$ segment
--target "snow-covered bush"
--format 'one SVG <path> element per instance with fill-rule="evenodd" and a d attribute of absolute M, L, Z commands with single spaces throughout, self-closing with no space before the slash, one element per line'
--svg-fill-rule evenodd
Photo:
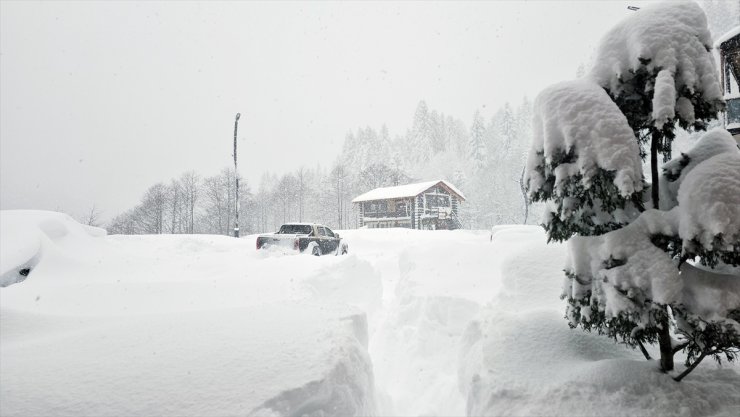
<path fill-rule="evenodd" d="M 581 235 L 601 234 L 620 227 L 636 217 L 635 203 L 640 204 L 642 187 L 642 171 L 638 145 L 625 117 L 601 87 L 586 78 L 553 85 L 540 93 L 534 104 L 533 140 L 527 163 L 526 181 L 533 201 L 547 201 L 544 225 L 550 240 L 563 241 L 577 233 Z"/>
<path fill-rule="evenodd" d="M 712 157 L 725 152 L 730 152 L 737 149 L 737 143 L 730 133 L 723 129 L 715 129 L 708 132 L 701 137 L 699 142 L 688 151 L 670 161 L 663 164 L 662 169 L 663 174 L 660 180 L 660 208 L 663 210 L 669 210 L 678 204 L 678 191 L 680 186 L 688 173 L 700 163 Z"/>
<path fill-rule="evenodd" d="M 543 223 L 551 240 L 570 240 L 563 297 L 568 299 L 566 317 L 572 326 L 603 334 L 642 350 L 649 359 L 645 343 L 659 343 L 662 370 L 672 371 L 674 353 L 686 349 L 688 372 L 706 356 L 734 360 L 740 346 L 740 288 L 736 282 L 740 278 L 710 270 L 718 266 L 740 265 L 740 151 L 728 132 L 718 129 L 705 134 L 692 150 L 663 165 L 663 177 L 659 179 L 658 154 L 668 161 L 676 127 L 703 130 L 724 106 L 709 45 L 711 41 L 703 11 L 694 3 L 667 3 L 644 8 L 617 25 L 603 38 L 592 73 L 576 81 L 557 84 L 543 91 L 535 102 L 535 132 L 527 166 L 527 183 L 531 199 L 549 204 Z M 711 309 L 697 309 L 696 294 L 708 293 L 697 288 L 709 283 L 731 293 Z M 644 187 L 640 157 L 651 155 L 650 185 Z"/>
<path fill-rule="evenodd" d="M 670 159 L 671 147 L 676 122 L 684 129 L 692 128 L 703 130 L 724 106 L 714 58 L 711 53 L 712 38 L 707 26 L 706 16 L 700 6 L 692 2 L 667 2 L 640 10 L 618 24 L 603 37 L 594 60 L 595 64 L 589 76 L 606 90 L 627 118 L 630 125 L 642 144 L 652 139 L 665 160 Z"/>

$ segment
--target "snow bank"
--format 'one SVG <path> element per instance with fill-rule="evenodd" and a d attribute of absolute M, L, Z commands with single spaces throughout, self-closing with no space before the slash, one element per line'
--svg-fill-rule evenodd
<path fill-rule="evenodd" d="M 221 236 L 114 236 L 94 238 L 86 235 L 85 228 L 56 213 L 3 213 L 3 243 L 9 231 L 18 236 L 40 235 L 39 260 L 26 281 L 0 289 L 0 415 L 69 415 L 80 416 L 161 415 L 373 415 L 376 411 L 374 375 L 367 351 L 368 325 L 365 312 L 349 304 L 363 305 L 380 296 L 377 274 L 367 262 L 350 257 L 277 256 L 254 251 L 254 235 L 240 240 Z M 358 272 L 361 277 L 351 290 L 337 294 L 331 286 L 316 285 L 331 271 Z M 6 229 L 5 219 L 28 218 L 34 221 L 14 222 Z M 35 251 L 29 250 L 8 264 L 13 265 Z"/>
<path fill-rule="evenodd" d="M 714 364 L 704 363 L 679 385 L 667 375 L 660 373 L 655 361 L 645 361 L 639 352 L 614 343 L 605 337 L 570 329 L 562 313 L 565 303 L 558 300 L 565 251 L 562 245 L 546 245 L 544 233 L 526 238 L 499 232 L 495 241 L 499 242 L 499 253 L 508 260 L 503 260 L 500 278 L 504 284 L 499 295 L 483 309 L 466 330 L 460 343 L 459 386 L 467 400 L 467 415 L 503 415 L 526 416 L 575 415 L 600 416 L 664 415 L 700 416 L 705 415 L 735 415 L 740 409 L 740 367 L 734 364 L 718 370 Z M 513 251 L 505 249 L 515 242 L 524 245 Z"/>
<path fill-rule="evenodd" d="M 457 353 L 460 336 L 470 320 L 478 313 L 481 304 L 493 297 L 501 283 L 490 275 L 498 261 L 493 255 L 488 233 L 481 231 L 421 231 L 405 229 L 369 229 L 339 232 L 349 241 L 354 253 L 371 263 L 381 275 L 384 291 L 382 308 L 370 317 L 370 348 L 379 395 L 383 399 L 379 407 L 379 415 L 464 415 L 465 401 L 457 387 Z"/>
<path fill-rule="evenodd" d="M 79 224 L 66 214 L 43 211 L 17 210 L 0 211 L 0 287 L 4 287 L 23 280 L 32 272 L 43 257 L 56 257 L 69 260 L 85 256 L 74 250 L 82 246 L 92 244 L 91 240 L 106 235 L 105 230 L 98 228 Z"/>
<path fill-rule="evenodd" d="M 354 317 L 347 312 L 307 305 L 286 306 L 282 303 L 250 308 L 154 315 L 96 318 L 40 314 L 3 310 L 1 321 L 3 334 L 1 355 L 2 415 L 69 415 L 73 416 L 168 415 L 234 415 L 239 414 L 268 415 L 290 415 L 293 411 L 305 410 L 337 416 L 374 413 L 372 367 L 364 347 L 355 334 Z"/>
<path fill-rule="evenodd" d="M 621 81 L 632 77 L 630 70 L 637 70 L 642 64 L 641 60 L 649 60 L 646 67 L 650 71 L 658 69 L 653 100 L 653 118 L 658 129 L 675 117 L 677 110 L 688 122 L 693 122 L 694 108 L 689 100 L 681 100 L 678 93 L 684 88 L 691 92 L 700 91 L 706 101 L 721 100 L 722 95 L 716 71 L 714 59 L 710 52 L 712 38 L 707 26 L 706 17 L 700 6 L 694 2 L 663 2 L 642 8 L 625 19 L 609 31 L 601 40 L 590 76 L 600 85 L 609 89 L 614 95 L 621 92 Z"/>
<path fill-rule="evenodd" d="M 0 289 L 0 415 L 248 415 L 263 416 L 316 415 L 465 415 L 563 415 L 694 414 L 735 415 L 739 403 L 737 367 L 719 371 L 706 361 L 679 387 L 634 352 L 599 337 L 568 329 L 559 295 L 566 247 L 546 244 L 546 234 L 536 226 L 497 227 L 492 242 L 488 231 L 420 231 L 404 229 L 379 229 L 339 231 L 352 248 L 349 256 L 294 256 L 254 250 L 255 235 L 239 239 L 220 236 L 116 236 L 54 240 L 54 251 L 45 252 L 26 281 Z"/>
<path fill-rule="evenodd" d="M 372 312 L 379 308 L 383 295 L 383 289 L 379 272 L 368 262 L 360 259 L 354 254 L 342 257 L 341 262 L 322 268 L 319 272 L 303 281 L 307 289 L 319 300 L 323 302 L 343 302 L 357 307 L 366 312 Z"/>

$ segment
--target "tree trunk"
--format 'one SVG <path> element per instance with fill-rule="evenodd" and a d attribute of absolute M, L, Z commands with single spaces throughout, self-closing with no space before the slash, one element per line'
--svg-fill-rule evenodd
<path fill-rule="evenodd" d="M 649 353 L 646 349 L 642 341 L 638 340 L 638 344 L 641 351 L 647 360 L 651 360 L 652 359 Z"/>
<path fill-rule="evenodd" d="M 661 320 L 660 325 L 661 327 L 659 335 L 660 359 L 661 369 L 665 372 L 674 370 L 674 359 L 673 361 L 674 354 L 670 334 L 669 319 L 666 310 L 666 317 Z"/>
<path fill-rule="evenodd" d="M 665 315 L 660 321 L 659 343 L 660 351 L 660 364 L 661 368 L 664 372 L 671 371 L 675 368 L 673 358 L 674 354 L 670 334 L 669 316 L 668 307 L 666 306 L 664 311 Z M 660 139 L 660 135 L 657 131 L 653 131 L 651 135 L 651 189 L 652 205 L 654 209 L 659 209 L 659 186 L 658 163 L 657 155 L 658 153 L 658 142 Z"/>

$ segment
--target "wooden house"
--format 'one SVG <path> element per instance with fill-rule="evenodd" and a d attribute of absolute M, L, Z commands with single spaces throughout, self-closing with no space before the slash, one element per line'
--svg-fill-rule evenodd
<path fill-rule="evenodd" d="M 416 229 L 457 229 L 462 227 L 459 218 L 459 205 L 466 200 L 464 196 L 453 184 L 443 180 L 426 182 L 374 189 L 355 198 L 351 201 L 359 206 L 359 227 L 377 228 L 400 227 Z"/>

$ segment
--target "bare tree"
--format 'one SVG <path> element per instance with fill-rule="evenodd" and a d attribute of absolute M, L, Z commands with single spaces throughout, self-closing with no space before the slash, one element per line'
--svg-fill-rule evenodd
<path fill-rule="evenodd" d="M 140 232 L 148 234 L 160 234 L 164 232 L 164 219 L 167 202 L 167 196 L 166 187 L 163 183 L 158 183 L 149 188 L 145 194 L 140 204 L 134 210 L 134 215 L 139 227 Z"/>
<path fill-rule="evenodd" d="M 84 219 L 84 224 L 91 226 L 97 227 L 101 227 L 100 219 L 101 211 L 97 208 L 95 204 L 93 204 L 90 210 L 87 214 Z"/>
<path fill-rule="evenodd" d="M 349 204 L 347 203 L 349 188 L 349 181 L 350 177 L 348 172 L 342 164 L 337 164 L 332 170 L 329 176 L 328 180 L 330 192 L 335 202 L 335 207 L 337 215 L 337 222 L 336 227 L 341 229 L 345 227 Z"/>
<path fill-rule="evenodd" d="M 217 175 L 211 177 L 205 178 L 202 184 L 202 188 L 204 199 L 204 214 L 202 223 L 203 231 L 218 234 L 230 235 L 230 227 L 235 216 L 235 207 L 234 203 L 235 191 L 233 186 L 234 182 L 234 173 L 233 169 L 224 169 Z"/>
<path fill-rule="evenodd" d="M 292 214 L 291 210 L 293 201 L 294 201 L 297 193 L 298 183 L 297 179 L 291 174 L 283 175 L 276 186 L 275 195 L 276 199 L 279 204 L 282 211 L 282 221 L 285 222 L 291 219 Z"/>
<path fill-rule="evenodd" d="M 184 198 L 182 187 L 179 181 L 175 179 L 173 179 L 168 187 L 166 191 L 167 195 L 169 222 L 168 232 L 173 234 L 178 233 L 182 233 L 183 227 Z"/>
<path fill-rule="evenodd" d="M 297 171 L 295 177 L 297 182 L 296 187 L 296 196 L 298 200 L 298 220 L 303 221 L 304 214 L 305 198 L 308 192 L 308 183 L 307 178 L 308 172 L 305 167 L 301 166 Z"/>
<path fill-rule="evenodd" d="M 186 212 L 187 225 L 186 232 L 191 234 L 195 232 L 195 214 L 196 204 L 198 200 L 198 194 L 200 183 L 200 176 L 194 171 L 188 171 L 181 176 L 180 181 L 182 188 Z"/>

